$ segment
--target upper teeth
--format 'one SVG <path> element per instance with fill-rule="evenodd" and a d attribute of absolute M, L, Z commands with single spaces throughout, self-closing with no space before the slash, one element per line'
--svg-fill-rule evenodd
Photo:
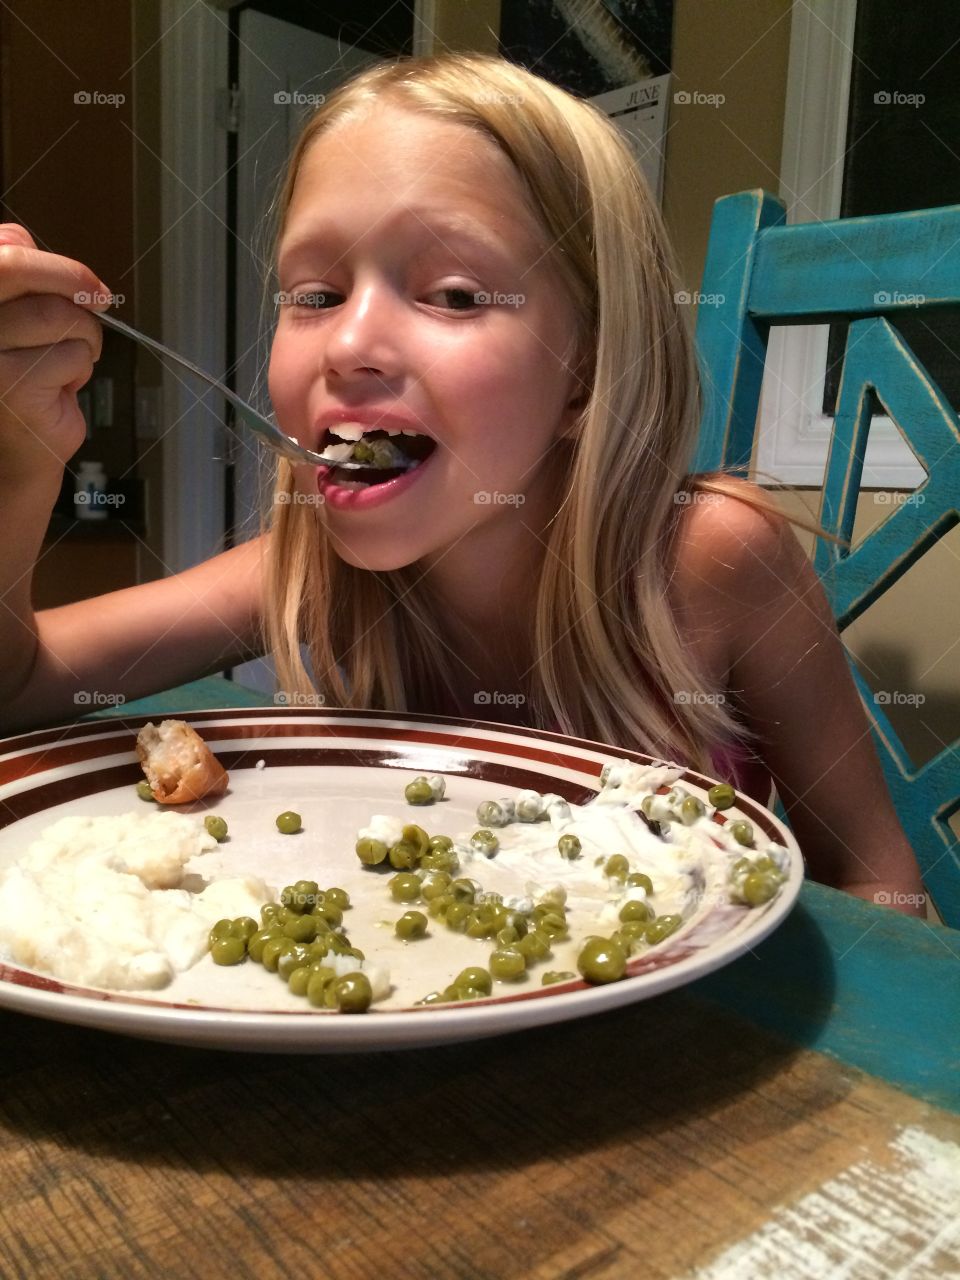
<path fill-rule="evenodd" d="M 343 440 L 357 442 L 366 432 L 381 429 L 391 436 L 402 434 L 414 436 L 420 434 L 414 430 L 393 427 L 375 428 L 366 428 L 362 425 L 357 423 L 344 422 L 331 427 L 330 432 Z"/>

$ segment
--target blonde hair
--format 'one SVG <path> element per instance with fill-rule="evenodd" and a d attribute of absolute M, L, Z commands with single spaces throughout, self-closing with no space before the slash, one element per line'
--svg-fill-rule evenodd
<path fill-rule="evenodd" d="M 701 424 L 701 392 L 693 345 L 675 298 L 678 285 L 671 251 L 658 209 L 625 141 L 602 111 L 505 60 L 478 54 L 446 54 L 375 65 L 338 89 L 308 121 L 294 149 L 277 204 L 273 261 L 304 153 L 324 131 L 377 103 L 394 105 L 478 130 L 510 158 L 551 245 L 550 260 L 578 318 L 577 349 L 585 400 L 574 437 L 555 445 L 569 454 L 556 514 L 548 527 L 531 637 L 535 659 L 523 694 L 532 724 L 685 762 L 710 773 L 710 750 L 730 740 L 754 738 L 724 699 L 717 699 L 686 652 L 666 600 L 674 541 L 687 497 L 699 492 L 735 497 L 782 521 L 785 515 L 773 499 L 733 474 L 688 475 Z M 438 602 L 415 564 L 390 572 L 360 570 L 337 557 L 316 506 L 275 499 L 265 591 L 265 622 L 281 688 L 298 693 L 322 692 L 328 704 L 436 712 L 456 707 L 456 660 Z M 275 498 L 293 492 L 293 471 L 281 461 Z M 316 685 L 309 678 L 299 649 L 306 638 Z M 799 525 L 829 538 L 815 523 Z"/>

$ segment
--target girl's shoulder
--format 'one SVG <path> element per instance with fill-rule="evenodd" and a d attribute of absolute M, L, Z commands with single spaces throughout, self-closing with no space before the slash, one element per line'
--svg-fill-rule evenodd
<path fill-rule="evenodd" d="M 770 496 L 751 482 L 725 476 L 722 492 L 693 488 L 681 514 L 673 541 L 668 579 L 668 597 L 680 630 L 709 674 L 721 685 L 730 671 L 731 640 L 737 635 L 744 615 L 770 594 L 770 582 L 782 576 L 784 563 L 802 552 L 787 520 L 757 506 L 752 499 L 769 506 Z"/>

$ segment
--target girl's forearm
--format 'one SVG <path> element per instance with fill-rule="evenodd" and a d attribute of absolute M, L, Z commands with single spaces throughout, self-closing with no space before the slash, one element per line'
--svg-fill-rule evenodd
<path fill-rule="evenodd" d="M 21 480 L 0 476 L 0 535 L 2 539 L 0 558 L 0 651 L 5 656 L 0 668 L 0 701 L 8 700 L 17 694 L 27 682 L 34 663 L 38 642 L 31 594 L 34 570 L 61 484 L 62 469 L 56 467 Z"/>

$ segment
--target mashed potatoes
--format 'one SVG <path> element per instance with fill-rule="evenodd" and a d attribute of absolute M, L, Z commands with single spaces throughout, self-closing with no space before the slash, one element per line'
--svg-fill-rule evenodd
<path fill-rule="evenodd" d="M 256 877 L 220 878 L 196 894 L 179 888 L 187 861 L 217 846 L 199 818 L 170 811 L 131 813 L 118 817 L 65 817 L 46 829 L 16 864 L 0 874 L 0 953 L 27 967 L 47 972 L 65 981 L 124 990 L 162 987 L 205 954 L 210 926 L 222 917 L 258 916 L 260 906 L 274 896 L 272 890 Z"/>

